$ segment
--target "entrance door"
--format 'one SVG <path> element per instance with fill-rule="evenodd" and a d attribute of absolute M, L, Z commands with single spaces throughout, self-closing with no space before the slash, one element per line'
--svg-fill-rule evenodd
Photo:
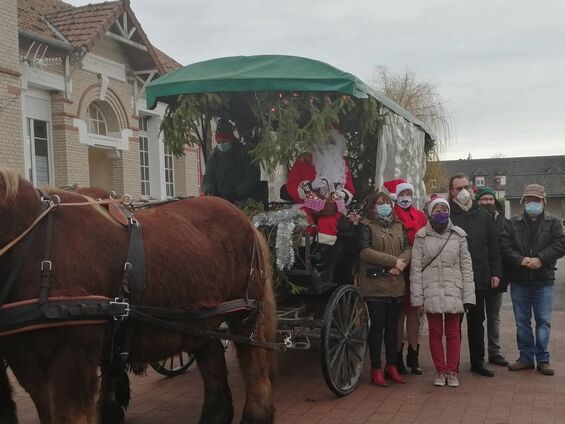
<path fill-rule="evenodd" d="M 111 171 L 110 160 L 107 155 L 107 149 L 96 148 L 94 147 L 89 147 L 89 170 L 90 186 L 96 187 L 111 191 L 111 182 L 110 184 Z"/>

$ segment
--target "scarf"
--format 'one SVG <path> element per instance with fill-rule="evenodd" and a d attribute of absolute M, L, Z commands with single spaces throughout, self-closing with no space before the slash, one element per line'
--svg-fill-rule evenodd
<path fill-rule="evenodd" d="M 427 224 L 427 218 L 423 212 L 411 206 L 410 208 L 406 209 L 401 208 L 399 205 L 395 205 L 394 210 L 399 220 L 403 225 L 410 245 L 413 245 L 417 231 L 423 227 Z"/>
<path fill-rule="evenodd" d="M 457 205 L 465 212 L 467 212 L 471 209 L 473 205 L 473 201 L 472 197 L 470 198 L 466 204 L 462 204 L 457 198 L 458 197 L 455 197 L 451 200 Z"/>

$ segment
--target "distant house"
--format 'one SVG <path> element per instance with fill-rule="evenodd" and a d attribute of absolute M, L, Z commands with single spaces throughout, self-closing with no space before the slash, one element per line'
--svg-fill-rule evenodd
<path fill-rule="evenodd" d="M 60 0 L 0 0 L 0 133 L 3 137 L 0 152 L 0 165 L 14 168 L 37 186 L 96 186 L 119 193 L 130 193 L 133 197 L 158 198 L 199 194 L 200 156 L 196 150 L 187 148 L 183 157 L 176 158 L 167 150 L 159 133 L 159 125 L 166 109 L 163 103 L 154 110 L 148 110 L 145 103 L 145 87 L 150 81 L 182 65 L 152 45 L 130 6 L 129 0 L 120 0 L 75 7 Z"/>
<path fill-rule="evenodd" d="M 428 193 L 434 193 L 447 194 L 450 176 L 460 173 L 467 175 L 470 179 L 472 186 L 477 189 L 483 186 L 489 186 L 495 190 L 498 198 L 505 206 L 506 216 L 512 216 L 521 212 L 522 208 L 520 202 L 525 185 L 532 183 L 537 183 L 544 186 L 548 197 L 547 206 L 547 211 L 565 221 L 565 155 L 553 156 L 502 158 L 459 160 L 431 162 L 428 166 L 436 171 L 426 181 Z"/>

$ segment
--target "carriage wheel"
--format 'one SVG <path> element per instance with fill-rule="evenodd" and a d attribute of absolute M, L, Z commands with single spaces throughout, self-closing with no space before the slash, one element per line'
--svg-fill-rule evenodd
<path fill-rule="evenodd" d="M 352 392 L 359 382 L 364 366 L 364 361 L 367 349 L 368 325 L 368 315 L 365 303 L 358 289 L 351 285 L 341 285 L 333 292 L 326 306 L 323 319 L 324 323 L 321 329 L 321 361 L 323 374 L 328 387 L 339 396 L 343 396 Z"/>
<path fill-rule="evenodd" d="M 195 361 L 195 356 L 192 354 L 184 351 L 180 353 L 160 361 L 151 363 L 151 367 L 158 373 L 165 376 L 170 377 L 176 376 L 181 374 L 185 372 Z"/>

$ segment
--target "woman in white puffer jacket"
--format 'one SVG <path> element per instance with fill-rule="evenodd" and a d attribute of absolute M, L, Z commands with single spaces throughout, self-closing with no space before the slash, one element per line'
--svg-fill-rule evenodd
<path fill-rule="evenodd" d="M 432 358 L 437 371 L 434 380 L 434 385 L 441 386 L 447 384 L 452 387 L 459 387 L 458 368 L 461 345 L 460 321 L 468 306 L 475 304 L 475 288 L 471 258 L 468 248 L 465 231 L 459 227 L 453 226 L 449 218 L 449 202 L 439 196 L 431 199 L 428 207 L 429 223 L 417 232 L 412 252 L 411 273 L 411 304 L 415 307 L 420 307 L 426 312 L 429 326 L 429 342 Z M 445 350 L 442 341 L 445 332 L 446 342 Z"/>

